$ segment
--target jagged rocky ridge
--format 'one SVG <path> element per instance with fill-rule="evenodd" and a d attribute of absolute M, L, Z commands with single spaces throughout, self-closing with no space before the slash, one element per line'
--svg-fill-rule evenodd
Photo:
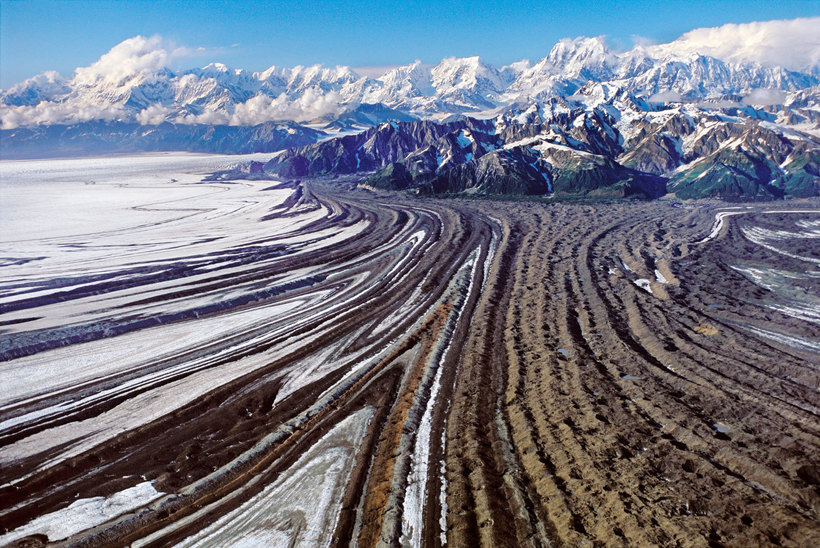
<path fill-rule="evenodd" d="M 808 93 L 786 105 L 754 107 L 725 99 L 715 105 L 688 103 L 653 104 L 621 88 L 607 84 L 588 84 L 570 98 L 553 97 L 524 108 L 512 109 L 488 121 L 468 117 L 445 123 L 426 121 L 382 124 L 356 135 L 349 135 L 286 151 L 266 164 L 266 171 L 291 178 L 358 173 L 368 173 L 365 183 L 374 187 L 440 194 L 541 194 L 657 197 L 671 191 L 683 198 L 720 197 L 731 199 L 764 199 L 820 195 L 820 139 L 796 128 L 817 126 L 820 114 Z"/>
<path fill-rule="evenodd" d="M 347 67 L 272 68 L 258 74 L 217 65 L 176 73 L 166 69 L 111 75 L 90 67 L 79 69 L 71 79 L 47 72 L 0 93 L 0 152 L 5 158 L 164 150 L 234 153 L 275 151 L 296 146 L 267 165 L 269 171 L 293 177 L 367 172 L 369 185 L 431 193 L 658 195 L 670 190 L 681 197 L 765 198 L 818 195 L 818 140 L 820 136 L 820 68 L 804 73 L 751 63 L 732 63 L 692 53 L 676 53 L 671 44 L 614 53 L 599 37 L 560 41 L 539 63 L 521 62 L 497 69 L 477 58 L 447 58 L 434 68 L 417 62 L 393 69 L 376 78 L 361 77 Z M 343 135 L 325 142 L 329 132 Z"/>
<path fill-rule="evenodd" d="M 611 50 L 602 38 L 581 38 L 561 41 L 539 62 L 521 61 L 498 69 L 476 57 L 443 59 L 436 67 L 417 62 L 394 68 L 376 78 L 364 77 L 348 67 L 273 67 L 261 72 L 251 72 L 214 63 L 203 68 L 176 72 L 168 70 L 144 71 L 115 76 L 94 71 L 94 66 L 78 69 L 73 78 L 65 78 L 54 72 L 43 73 L 0 92 L 0 119 L 7 130 L 21 125 L 67 123 L 96 119 L 132 122 L 153 125 L 166 121 L 191 124 L 255 125 L 265 121 L 282 121 L 329 123 L 341 118 L 361 118 L 355 113 L 361 105 L 379 105 L 392 111 L 356 120 L 367 125 L 406 116 L 440 120 L 451 114 L 476 114 L 502 110 L 513 105 L 544 101 L 555 96 L 570 96 L 590 82 L 607 83 L 646 98 L 662 94 L 666 99 L 697 100 L 729 94 L 749 95 L 756 90 L 798 91 L 819 84 L 820 69 L 808 74 L 752 63 L 734 63 L 691 53 L 676 54 L 671 49 L 637 47 L 621 54 Z"/>

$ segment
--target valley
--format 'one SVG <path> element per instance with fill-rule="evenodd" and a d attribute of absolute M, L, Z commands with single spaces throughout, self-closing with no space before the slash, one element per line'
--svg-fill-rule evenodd
<path fill-rule="evenodd" d="M 3 162 L 3 189 L 23 206 L 5 209 L 0 294 L 0 545 L 132 546 L 280 545 L 503 546 L 760 545 L 808 546 L 820 544 L 820 470 L 815 459 L 820 442 L 820 270 L 820 205 L 816 198 L 745 204 L 676 200 L 576 202 L 419 197 L 362 184 L 360 179 L 204 180 L 208 173 L 235 166 L 234 157 L 154 157 L 89 161 Z M 70 216 L 79 189 L 97 200 L 97 217 Z M 34 193 L 52 197 L 34 223 L 23 215 Z"/>

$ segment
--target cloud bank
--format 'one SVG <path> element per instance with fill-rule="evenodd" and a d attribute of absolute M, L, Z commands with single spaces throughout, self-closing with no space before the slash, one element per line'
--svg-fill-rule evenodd
<path fill-rule="evenodd" d="M 140 35 L 127 39 L 113 47 L 110 51 L 101 56 L 99 60 L 87 67 L 80 67 L 75 70 L 74 82 L 80 84 L 91 85 L 101 81 L 115 86 L 136 76 L 148 76 L 168 67 L 175 59 L 192 55 L 192 50 L 182 47 L 176 47 L 157 35 L 146 38 Z"/>
<path fill-rule="evenodd" d="M 340 114 L 347 108 L 340 94 L 335 91 L 323 92 L 320 88 L 307 88 L 298 98 L 290 98 L 284 93 L 274 98 L 260 94 L 234 106 L 232 111 L 207 111 L 198 115 L 190 114 L 174 118 L 170 116 L 170 111 L 158 105 L 153 105 L 142 111 L 137 116 L 141 124 L 156 124 L 166 120 L 186 124 L 212 124 L 242 126 L 256 125 L 262 123 L 284 121 L 307 122 Z"/>
<path fill-rule="evenodd" d="M 695 29 L 686 33 L 674 42 L 647 47 L 647 51 L 652 55 L 661 56 L 672 54 L 692 54 L 697 53 L 732 62 L 743 63 L 757 62 L 765 66 L 781 66 L 790 70 L 820 73 L 820 17 L 778 20 L 740 24 L 728 24 L 718 27 Z"/>
<path fill-rule="evenodd" d="M 14 106 L 0 105 L 0 129 L 14 129 L 21 126 L 65 124 L 69 124 L 94 120 L 103 120 L 107 121 L 127 119 L 129 113 L 120 105 L 86 105 L 61 102 L 43 101 L 34 106 Z"/>
<path fill-rule="evenodd" d="M 775 89 L 755 89 L 743 98 L 742 103 L 746 105 L 755 105 L 759 106 L 776 105 L 781 105 L 785 103 L 787 98 L 787 94 L 784 91 Z"/>

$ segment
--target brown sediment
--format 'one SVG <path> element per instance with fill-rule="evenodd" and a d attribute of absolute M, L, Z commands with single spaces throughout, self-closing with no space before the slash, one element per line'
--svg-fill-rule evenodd
<path fill-rule="evenodd" d="M 543 526 L 552 544 L 580 545 L 587 541 L 611 545 L 680 544 L 684 545 L 785 543 L 810 545 L 818 538 L 816 490 L 796 480 L 795 471 L 818 447 L 817 397 L 810 388 L 818 377 L 788 351 L 747 343 L 741 332 L 694 304 L 710 295 L 723 302 L 721 288 L 736 287 L 740 280 L 714 276 L 694 292 L 687 273 L 678 275 L 681 286 L 664 286 L 673 302 L 641 291 L 629 279 L 653 277 L 641 254 L 648 251 L 695 264 L 715 259 L 689 256 L 688 244 L 709 225 L 703 221 L 683 231 L 694 211 L 678 211 L 655 204 L 616 206 L 613 211 L 584 206 L 545 206 L 503 205 L 517 225 L 514 231 L 522 235 L 510 277 L 497 278 L 509 296 L 501 311 L 505 327 L 503 356 L 497 344 L 489 345 L 498 363 L 507 364 L 504 410 L 523 481 L 517 483 L 523 500 L 532 501 L 534 522 Z M 480 523 L 482 544 L 539 544 L 538 537 L 521 527 L 511 536 L 508 522 L 499 523 L 489 505 L 479 502 L 487 485 L 483 482 L 467 482 L 468 488 L 451 489 L 451 511 L 465 507 L 465 516 L 453 516 L 453 536 L 466 537 L 469 523 Z M 715 430 L 712 425 L 724 416 L 734 416 L 739 431 L 727 435 Z M 690 331 L 707 321 L 723 326 L 718 334 L 709 329 L 709 342 Z M 780 316 L 777 323 L 807 334 L 805 325 Z M 787 387 L 788 398 L 806 403 L 797 407 L 780 396 L 773 385 Z M 742 254 L 722 249 L 721 263 Z M 796 385 L 787 378 L 799 375 L 809 383 Z M 465 460 L 464 454 L 453 450 L 452 457 Z M 486 332 L 474 321 L 475 334 Z M 759 457 L 778 453 L 781 460 Z M 464 363 L 481 359 L 467 354 Z"/>
<path fill-rule="evenodd" d="M 306 232 L 368 218 L 370 229 L 359 237 L 236 274 L 215 272 L 209 280 L 133 302 L 142 305 L 253 283 L 262 288 L 297 268 L 321 271 L 309 285 L 293 286 L 268 299 L 351 294 L 341 309 L 322 306 L 293 318 L 290 325 L 263 325 L 247 337 L 282 328 L 281 335 L 234 353 L 234 341 L 220 341 L 150 365 L 159 371 L 197 356 L 227 353 L 213 368 L 302 339 L 301 345 L 162 418 L 112 438 L 79 455 L 47 467 L 17 486 L 0 488 L 2 528 L 13 529 L 42 514 L 63 508 L 77 497 L 105 496 L 133 485 L 135 476 L 151 480 L 169 499 L 66 540 L 65 545 L 123 545 L 154 533 L 152 546 L 169 546 L 240 506 L 281 475 L 342 418 L 367 405 L 375 409 L 344 496 L 333 534 L 335 544 L 398 545 L 402 534 L 402 515 L 412 442 L 429 399 L 431 373 L 442 367 L 441 388 L 432 415 L 423 530 L 414 536 L 422 545 L 440 545 L 440 486 L 446 485 L 446 540 L 451 546 L 820 545 L 820 483 L 815 463 L 820 446 L 818 351 L 761 336 L 761 329 L 817 343 L 820 328 L 774 307 L 794 295 L 820 295 L 818 278 L 798 279 L 798 289 L 765 290 L 731 267 L 740 265 L 806 272 L 807 260 L 780 255 L 750 241 L 740 231 L 745 225 L 794 230 L 796 216 L 761 214 L 774 206 L 759 205 L 727 218 L 720 236 L 702 244 L 721 205 L 707 202 L 687 209 L 668 202 L 592 204 L 417 199 L 355 190 L 347 192 L 319 185 L 297 202 L 324 203 L 332 213 Z M 329 368 L 277 402 L 285 373 L 335 345 Z M 7 465 L 0 473 L 3 483 L 32 471 L 65 449 L 59 447 Z M 97 417 L 133 396 L 125 393 L 61 419 L 66 422 Z M 61 424 L 45 421 L 8 433 L 6 444 Z M 472 252 L 479 249 L 476 272 L 463 287 L 453 282 Z M 820 257 L 803 240 L 781 243 L 791 255 Z M 401 238 L 420 231 L 423 243 L 409 248 Z M 87 394 L 117 385 L 109 380 L 82 388 Z M 633 283 L 649 279 L 651 294 Z M 656 267 L 668 283 L 655 281 Z M 258 449 L 277 430 L 282 434 Z"/>
<path fill-rule="evenodd" d="M 362 527 L 358 542 L 364 546 L 375 545 L 379 539 L 385 516 L 386 504 L 393 486 L 393 478 L 398 472 L 394 470 L 396 458 L 402 449 L 401 442 L 412 403 L 423 373 L 424 360 L 435 338 L 434 334 L 423 337 L 421 333 L 417 342 L 419 347 L 409 361 L 403 385 L 380 436 L 368 483 L 362 515 Z M 447 313 L 440 309 L 430 319 L 425 328 L 435 331 L 440 330 Z"/>

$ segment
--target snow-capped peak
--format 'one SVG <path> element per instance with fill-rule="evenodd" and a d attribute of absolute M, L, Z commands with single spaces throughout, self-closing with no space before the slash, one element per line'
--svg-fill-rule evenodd
<path fill-rule="evenodd" d="M 500 68 L 499 73 L 505 86 L 509 86 L 517 77 L 525 71 L 530 69 L 532 64 L 529 59 L 524 59 L 519 61 L 511 63 Z"/>
<path fill-rule="evenodd" d="M 209 75 L 225 73 L 229 72 L 229 68 L 225 64 L 217 62 L 212 62 L 205 66 L 200 69 L 201 74 L 205 75 Z"/>
<path fill-rule="evenodd" d="M 434 93 L 431 78 L 431 68 L 417 60 L 410 64 L 393 68 L 378 78 L 379 86 L 371 92 L 371 96 L 365 100 L 373 103 L 380 102 L 387 104 L 394 104 L 410 97 L 428 96 Z"/>
<path fill-rule="evenodd" d="M 173 73 L 168 67 L 174 59 L 186 53 L 158 37 L 133 37 L 115 46 L 92 65 L 78 69 L 70 80 L 52 72 L 36 76 L 0 93 L 0 121 L 5 128 L 44 123 L 69 123 L 73 120 L 116 119 L 147 121 L 166 120 L 187 123 L 219 123 L 252 124 L 273 120 L 322 121 L 343 115 L 355 106 L 383 104 L 408 116 L 442 119 L 452 115 L 493 116 L 511 106 L 546 101 L 553 97 L 570 97 L 582 90 L 584 104 L 607 102 L 616 89 L 653 102 L 713 99 L 729 94 L 747 96 L 755 90 L 795 91 L 819 85 L 820 73 L 800 73 L 754 60 L 772 58 L 754 52 L 765 46 L 760 40 L 747 40 L 742 50 L 725 51 L 694 30 L 673 43 L 655 46 L 637 46 L 628 52 L 614 53 L 602 37 L 563 39 L 535 64 L 523 60 L 497 69 L 478 57 L 447 57 L 434 67 L 417 61 L 385 71 L 375 79 L 360 75 L 348 66 L 298 66 L 291 68 L 273 66 L 261 72 L 251 72 L 214 62 L 201 68 Z M 814 39 L 818 44 L 811 55 L 802 52 L 804 60 L 816 56 L 820 67 L 820 39 Z M 762 26 L 765 37 L 778 30 L 795 25 Z M 798 20 L 797 30 L 807 28 L 805 20 Z M 716 31 L 722 37 L 730 31 L 722 27 Z M 704 56 L 701 45 L 712 44 Z M 802 32 L 800 40 L 811 42 Z"/>
<path fill-rule="evenodd" d="M 615 65 L 616 59 L 602 37 L 587 38 L 587 37 L 572 39 L 564 39 L 558 42 L 549 53 L 546 58 L 554 71 L 570 77 L 580 77 L 601 79 L 611 77 L 611 65 Z"/>
<path fill-rule="evenodd" d="M 492 91 L 498 91 L 503 87 L 502 80 L 497 70 L 483 61 L 477 56 L 458 58 L 452 57 L 442 60 L 440 64 L 432 69 L 432 84 L 439 91 L 446 90 L 450 88 L 473 89 L 479 86 L 489 87 Z"/>

